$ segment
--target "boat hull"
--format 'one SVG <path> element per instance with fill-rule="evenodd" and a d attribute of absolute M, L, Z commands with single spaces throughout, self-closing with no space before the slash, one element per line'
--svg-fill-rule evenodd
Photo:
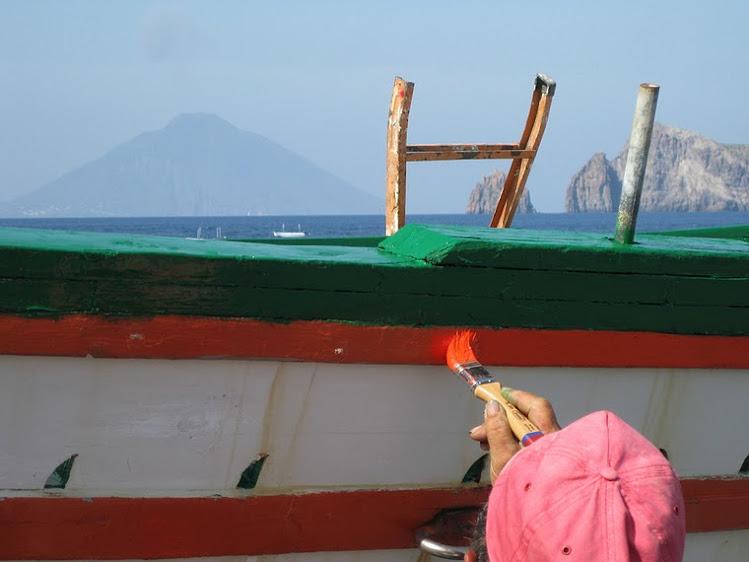
<path fill-rule="evenodd" d="M 466 433 L 481 421 L 482 406 L 445 365 L 446 347 L 457 330 L 474 330 L 478 358 L 505 385 L 527 389 L 552 399 L 563 425 L 594 410 L 614 410 L 666 453 L 683 480 L 689 535 L 688 561 L 716 558 L 747 545 L 749 481 L 737 474 L 748 465 L 741 437 L 749 431 L 743 401 L 749 390 L 749 281 L 745 241 L 646 236 L 637 244 L 623 249 L 602 236 L 409 226 L 383 241 L 265 243 L 212 240 L 201 242 L 144 237 L 0 229 L 0 559 L 142 559 L 248 557 L 275 560 L 354 560 L 415 558 L 416 532 L 444 510 L 476 509 L 490 493 L 480 450 Z"/>

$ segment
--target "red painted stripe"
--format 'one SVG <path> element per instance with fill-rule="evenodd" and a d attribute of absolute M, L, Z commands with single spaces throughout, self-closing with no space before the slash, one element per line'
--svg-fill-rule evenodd
<path fill-rule="evenodd" d="M 57 319 L 24 317 L 0 315 L 0 354 L 19 355 L 84 356 L 119 358 L 159 358 L 180 359 L 209 357 L 232 358 L 271 358 L 340 363 L 443 364 L 448 344 L 456 328 L 437 327 L 365 326 L 313 321 L 301 321 L 285 324 L 246 319 L 226 319 L 178 316 L 117 319 L 76 314 Z M 480 361 L 486 365 L 539 366 L 701 368 L 749 368 L 749 336 L 708 336 L 634 332 L 566 330 L 496 329 L 476 329 L 477 337 L 474 349 Z"/>
<path fill-rule="evenodd" d="M 323 493 L 266 496 L 174 498 L 133 498 L 5 497 L 0 502 L 0 559 L 123 559 L 275 554 L 293 552 L 391 549 L 415 547 L 414 532 L 443 509 L 477 506 L 486 500 L 488 487 L 458 489 L 425 489 Z M 749 528 L 749 479 L 683 480 L 687 511 L 687 528 L 691 532 Z"/>
<path fill-rule="evenodd" d="M 234 498 L 97 498 L 93 499 L 63 498 L 7 498 L 0 502 L 0 557 L 7 559 L 81 558 L 86 559 L 159 558 L 271 554 L 295 552 L 410 548 L 414 546 L 413 531 L 442 508 L 480 504 L 487 495 L 486 489 L 451 490 L 366 491 Z"/>
<path fill-rule="evenodd" d="M 749 478 L 738 478 L 729 479 L 712 478 L 700 479 L 685 479 L 681 480 L 687 513 L 687 530 L 691 532 L 701 532 L 734 529 L 749 529 Z"/>

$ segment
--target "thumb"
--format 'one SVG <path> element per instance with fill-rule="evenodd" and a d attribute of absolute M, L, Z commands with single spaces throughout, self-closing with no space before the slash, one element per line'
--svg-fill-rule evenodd
<path fill-rule="evenodd" d="M 491 477 L 492 483 L 495 481 L 501 471 L 513 455 L 521 449 L 511 429 L 504 408 L 496 401 L 493 400 L 487 403 L 484 412 L 484 424 L 490 449 Z"/>

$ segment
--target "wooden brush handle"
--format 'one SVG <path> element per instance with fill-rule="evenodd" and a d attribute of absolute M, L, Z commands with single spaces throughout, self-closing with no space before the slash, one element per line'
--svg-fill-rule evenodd
<path fill-rule="evenodd" d="M 504 397 L 501 392 L 501 385 L 498 381 L 476 385 L 474 392 L 475 396 L 486 402 L 495 400 L 502 405 L 505 410 L 510 426 L 514 434 L 525 447 L 543 436 L 543 433 L 521 412 Z"/>

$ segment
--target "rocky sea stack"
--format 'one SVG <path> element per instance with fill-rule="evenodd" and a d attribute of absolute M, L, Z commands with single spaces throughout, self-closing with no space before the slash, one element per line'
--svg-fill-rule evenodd
<path fill-rule="evenodd" d="M 482 177 L 470 194 L 468 204 L 466 208 L 466 213 L 471 214 L 478 214 L 493 213 L 499 200 L 500 194 L 506 178 L 506 174 L 504 171 L 496 170 Z M 523 192 L 516 212 L 521 213 L 532 213 L 536 212 L 532 204 L 527 187 Z"/>
<path fill-rule="evenodd" d="M 709 211 L 749 211 L 749 145 L 733 145 L 721 144 L 696 133 L 655 123 L 639 209 L 646 211 L 690 212 Z M 572 179 L 567 189 L 565 205 L 567 212 L 609 212 L 618 210 L 628 146 L 610 162 L 603 153 L 596 153 Z"/>

